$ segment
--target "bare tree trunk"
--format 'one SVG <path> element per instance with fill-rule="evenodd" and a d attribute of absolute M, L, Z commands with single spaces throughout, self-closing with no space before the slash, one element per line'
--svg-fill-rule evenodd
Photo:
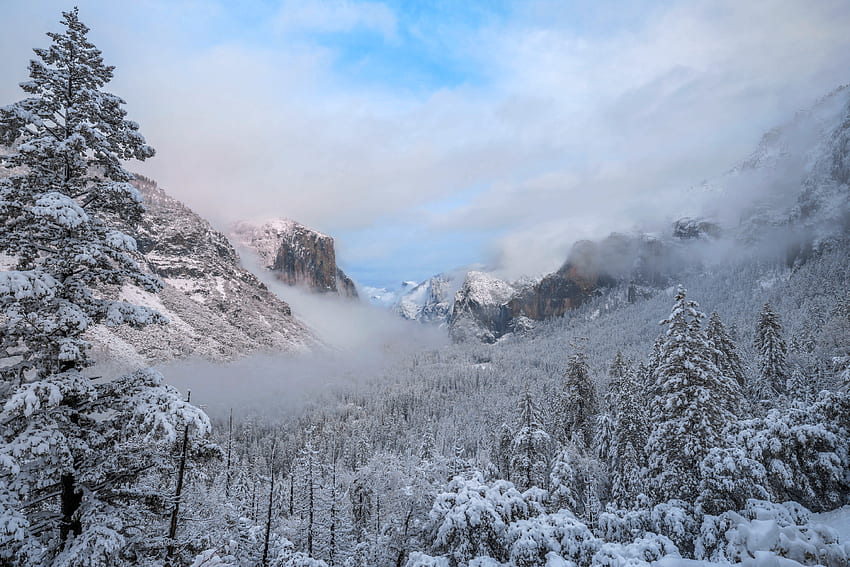
<path fill-rule="evenodd" d="M 230 411 L 229 422 L 229 428 L 227 450 L 226 475 L 225 494 L 228 498 L 230 495 L 231 474 L 232 456 L 232 448 L 233 426 L 233 411 L 231 407 Z"/>
<path fill-rule="evenodd" d="M 188 424 L 184 431 L 181 456 L 178 472 L 177 484 L 174 499 L 174 507 L 171 516 L 168 537 L 169 541 L 166 552 L 165 565 L 169 567 L 172 565 L 172 561 L 176 546 L 175 545 L 176 532 L 178 525 L 179 511 L 182 494 L 188 450 L 188 435 L 189 429 Z M 191 392 L 187 392 L 187 402 L 190 401 Z"/>
<path fill-rule="evenodd" d="M 311 558 L 313 555 L 313 540 L 314 518 L 314 489 L 313 466 L 313 458 L 312 447 L 308 457 L 308 480 L 309 484 L 308 489 L 308 539 L 307 543 L 308 549 L 308 554 Z"/>
<path fill-rule="evenodd" d="M 294 513 L 294 480 L 295 472 L 293 469 L 290 474 L 289 507 L 289 516 L 291 517 Z"/>
<path fill-rule="evenodd" d="M 263 567 L 267 567 L 268 563 L 268 555 L 272 515 L 275 475 L 275 455 L 277 440 L 276 434 L 273 440 L 270 469 L 270 485 L 267 511 L 266 526 L 263 551 L 262 562 Z"/>
<path fill-rule="evenodd" d="M 336 543 L 336 536 L 335 538 L 337 520 L 336 499 L 336 447 L 332 448 L 333 454 L 332 475 L 330 521 L 330 539 L 329 543 L 330 561 L 331 566 L 335 565 Z"/>
<path fill-rule="evenodd" d="M 65 474 L 61 476 L 61 512 L 62 516 L 60 524 L 60 538 L 62 542 L 66 541 L 69 535 L 79 535 L 82 530 L 81 522 L 74 517 L 82 502 L 82 493 L 76 489 L 76 484 L 74 474 Z"/>

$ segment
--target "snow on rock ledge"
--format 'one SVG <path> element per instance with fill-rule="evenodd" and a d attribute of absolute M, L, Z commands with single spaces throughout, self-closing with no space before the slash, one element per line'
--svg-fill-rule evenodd
<path fill-rule="evenodd" d="M 234 238 L 240 243 L 256 252 L 265 268 L 273 272 L 279 280 L 289 285 L 298 285 L 323 293 L 337 293 L 344 297 L 358 298 L 358 294 L 354 283 L 336 264 L 335 247 L 333 238 L 289 219 L 276 219 L 259 225 L 243 222 L 236 223 L 232 230 Z"/>
<path fill-rule="evenodd" d="M 133 182 L 142 194 L 146 210 L 138 227 L 129 231 L 136 239 L 141 265 L 166 283 L 164 289 L 156 296 L 131 287 L 106 291 L 116 298 L 155 309 L 167 317 L 170 323 L 135 329 L 124 326 L 112 328 L 96 327 L 89 332 L 96 359 L 123 367 L 132 367 L 194 356 L 225 362 L 257 351 L 304 351 L 318 344 L 312 333 L 292 316 L 289 306 L 272 293 L 252 274 L 242 267 L 237 253 L 225 236 L 212 228 L 208 222 L 168 195 L 151 180 L 140 176 Z"/>

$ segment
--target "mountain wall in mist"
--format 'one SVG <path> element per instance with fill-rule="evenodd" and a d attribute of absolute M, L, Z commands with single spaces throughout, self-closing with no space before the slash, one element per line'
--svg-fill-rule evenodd
<path fill-rule="evenodd" d="M 233 235 L 237 240 L 257 253 L 264 267 L 274 273 L 279 280 L 289 285 L 302 286 L 321 293 L 337 293 L 344 297 L 357 298 L 358 294 L 354 282 L 337 266 L 333 238 L 294 221 L 286 219 L 278 219 L 259 225 L 244 222 L 236 223 L 233 228 Z"/>
<path fill-rule="evenodd" d="M 133 183 L 143 196 L 145 211 L 138 226 L 129 231 L 136 238 L 140 262 L 146 270 L 160 278 L 165 285 L 159 294 L 150 294 L 129 286 L 107 292 L 156 309 L 168 317 L 171 323 L 163 326 L 151 326 L 138 330 L 125 326 L 115 328 L 97 327 L 90 332 L 97 359 L 117 361 L 118 365 L 147 365 L 180 358 L 199 357 L 220 361 L 232 360 L 254 352 L 306 350 L 319 344 L 312 332 L 292 316 L 290 307 L 240 264 L 239 256 L 225 236 L 183 204 L 166 194 L 154 181 L 138 176 Z"/>
<path fill-rule="evenodd" d="M 442 273 L 432 277 L 406 291 L 399 298 L 392 308 L 397 313 L 405 319 L 431 324 L 445 324 L 449 319 L 453 306 L 453 289 L 456 285 L 456 277 L 449 273 Z"/>
<path fill-rule="evenodd" d="M 547 319 L 559 317 L 613 286 L 625 285 L 630 302 L 674 283 L 687 271 L 699 270 L 734 257 L 784 259 L 790 266 L 804 262 L 813 254 L 845 244 L 850 233 L 850 87 L 841 87 L 820 100 L 811 108 L 798 113 L 788 123 L 765 134 L 755 151 L 739 164 L 717 178 L 690 189 L 706 209 L 694 212 L 709 215 L 679 218 L 660 233 L 613 234 L 598 242 L 582 241 L 575 244 L 562 268 L 538 281 L 520 286 L 471 273 L 455 298 L 451 320 L 452 337 L 459 340 L 473 337 L 487 342 Z M 503 294 L 481 294 L 481 287 L 504 290 Z"/>

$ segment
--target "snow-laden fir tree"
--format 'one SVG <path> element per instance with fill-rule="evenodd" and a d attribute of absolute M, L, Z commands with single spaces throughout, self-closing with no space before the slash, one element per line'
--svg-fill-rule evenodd
<path fill-rule="evenodd" d="M 499 429 L 498 438 L 494 441 L 492 451 L 492 457 L 499 471 L 500 478 L 506 479 L 510 478 L 511 448 L 513 441 L 514 433 L 508 422 L 503 422 Z"/>
<path fill-rule="evenodd" d="M 763 388 L 775 394 L 782 394 L 786 393 L 789 374 L 787 362 L 787 346 L 783 336 L 782 326 L 779 316 L 773 309 L 770 303 L 765 303 L 759 316 L 756 330 L 755 347 L 759 356 L 760 377 L 762 382 Z"/>
<path fill-rule="evenodd" d="M 0 182 L 0 254 L 11 258 L 10 270 L 0 272 L 0 405 L 0 555 L 7 564 L 118 565 L 124 563 L 141 564 L 164 549 L 162 519 L 168 506 L 162 481 L 150 478 L 170 465 L 162 450 L 188 427 L 204 432 L 209 426 L 204 414 L 182 401 L 155 371 L 141 371 L 116 380 L 93 379 L 83 373 L 91 363 L 83 333 L 97 323 L 140 326 L 164 320 L 149 309 L 105 297 L 104 286 L 134 285 L 156 292 L 160 282 L 142 272 L 132 257 L 136 242 L 106 221 L 132 223 L 141 215 L 140 195 L 128 184 L 132 177 L 122 166 L 122 159 L 146 159 L 154 154 L 123 109 L 124 100 L 101 89 L 113 76 L 113 68 L 104 64 L 99 50 L 87 39 L 88 30 L 75 9 L 62 15 L 63 32 L 47 34 L 53 42 L 29 64 L 30 80 L 21 85 L 29 97 L 0 109 L 0 145 L 9 148 L 0 161 L 11 174 Z"/>
<path fill-rule="evenodd" d="M 604 398 L 605 403 L 609 411 L 614 412 L 617 410 L 617 398 L 622 387 L 623 381 L 632 369 L 631 362 L 623 355 L 621 351 L 617 351 L 615 356 L 611 363 L 609 370 L 609 379 Z"/>
<path fill-rule="evenodd" d="M 743 390 L 746 386 L 746 376 L 743 365 L 734 342 L 725 327 L 718 313 L 714 310 L 709 317 L 706 329 L 706 335 L 713 349 L 713 360 L 718 369 L 726 376 L 734 379 Z"/>
<path fill-rule="evenodd" d="M 631 370 L 620 380 L 620 390 L 616 402 L 618 410 L 613 433 L 614 443 L 611 462 L 612 478 L 612 496 L 620 506 L 631 506 L 639 494 L 644 491 L 644 469 L 646 462 L 644 449 L 649 432 L 646 403 L 646 395 L 636 370 Z"/>
<path fill-rule="evenodd" d="M 542 427 L 540 413 L 531 393 L 526 390 L 521 401 L 520 412 L 517 429 L 511 448 L 510 479 L 519 490 L 524 491 L 532 487 L 547 488 L 549 460 L 552 447 L 552 441 L 549 435 Z"/>
<path fill-rule="evenodd" d="M 696 302 L 687 300 L 685 290 L 680 287 L 670 316 L 661 323 L 667 326 L 660 348 L 658 365 L 655 371 L 656 382 L 655 397 L 650 404 L 650 420 L 652 427 L 646 446 L 650 487 L 658 500 L 681 499 L 693 499 L 701 479 L 700 464 L 710 449 L 721 444 L 723 428 L 735 418 L 734 412 L 741 395 L 736 381 L 723 375 L 713 361 L 713 350 L 701 325 L 704 314 L 699 311 Z"/>
<path fill-rule="evenodd" d="M 578 448 L 587 449 L 591 447 L 593 442 L 595 421 L 598 410 L 598 400 L 596 390 L 591 378 L 586 353 L 579 351 L 570 357 L 561 390 L 557 395 L 555 405 L 558 440 L 565 444 L 571 442 L 575 443 Z"/>
<path fill-rule="evenodd" d="M 606 467 L 610 467 L 615 457 L 616 443 L 616 419 L 612 417 L 610 413 L 606 412 L 600 412 L 597 417 L 595 426 L 593 446 L 595 455 Z"/>
<path fill-rule="evenodd" d="M 745 451 L 739 447 L 725 448 L 714 447 L 710 450 L 700 463 L 701 479 L 698 491 L 699 495 L 697 501 L 701 510 L 707 514 L 718 515 L 724 512 L 742 510 L 749 499 L 770 499 L 766 488 L 767 482 L 765 468 L 758 462 L 748 457 Z"/>
<path fill-rule="evenodd" d="M 604 397 L 604 408 L 597 416 L 594 434 L 594 447 L 596 455 L 602 463 L 611 468 L 616 457 L 617 445 L 616 431 L 620 412 L 632 410 L 623 406 L 624 392 L 627 380 L 634 371 L 630 362 L 623 356 L 622 352 L 618 351 L 611 364 L 609 371 L 609 380 Z"/>
<path fill-rule="evenodd" d="M 573 456 L 570 449 L 563 449 L 558 452 L 553 460 L 549 477 L 549 509 L 554 512 L 563 509 L 575 512 L 577 508 L 578 480 L 573 464 Z"/>

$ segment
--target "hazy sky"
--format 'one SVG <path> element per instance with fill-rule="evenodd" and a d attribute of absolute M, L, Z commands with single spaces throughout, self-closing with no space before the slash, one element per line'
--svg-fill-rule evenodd
<path fill-rule="evenodd" d="M 238 2 L 141 0 L 129 2 L 80 0 L 80 18 L 92 28 L 91 37 L 118 71 L 110 89 L 127 100 L 127 110 L 159 153 L 155 159 L 133 168 L 157 179 L 166 190 L 218 224 L 243 218 L 290 217 L 336 236 L 340 264 L 361 283 L 388 285 L 477 261 L 503 268 L 511 275 L 540 273 L 558 267 L 573 240 L 634 228 L 652 227 L 690 209 L 686 188 L 723 171 L 751 152 L 763 132 L 850 78 L 850 4 L 847 0 L 634 2 L 259 0 Z M 0 105 L 22 98 L 16 83 L 24 80 L 31 47 L 47 45 L 46 31 L 56 30 L 64 1 L 3 0 L 0 28 Z"/>

